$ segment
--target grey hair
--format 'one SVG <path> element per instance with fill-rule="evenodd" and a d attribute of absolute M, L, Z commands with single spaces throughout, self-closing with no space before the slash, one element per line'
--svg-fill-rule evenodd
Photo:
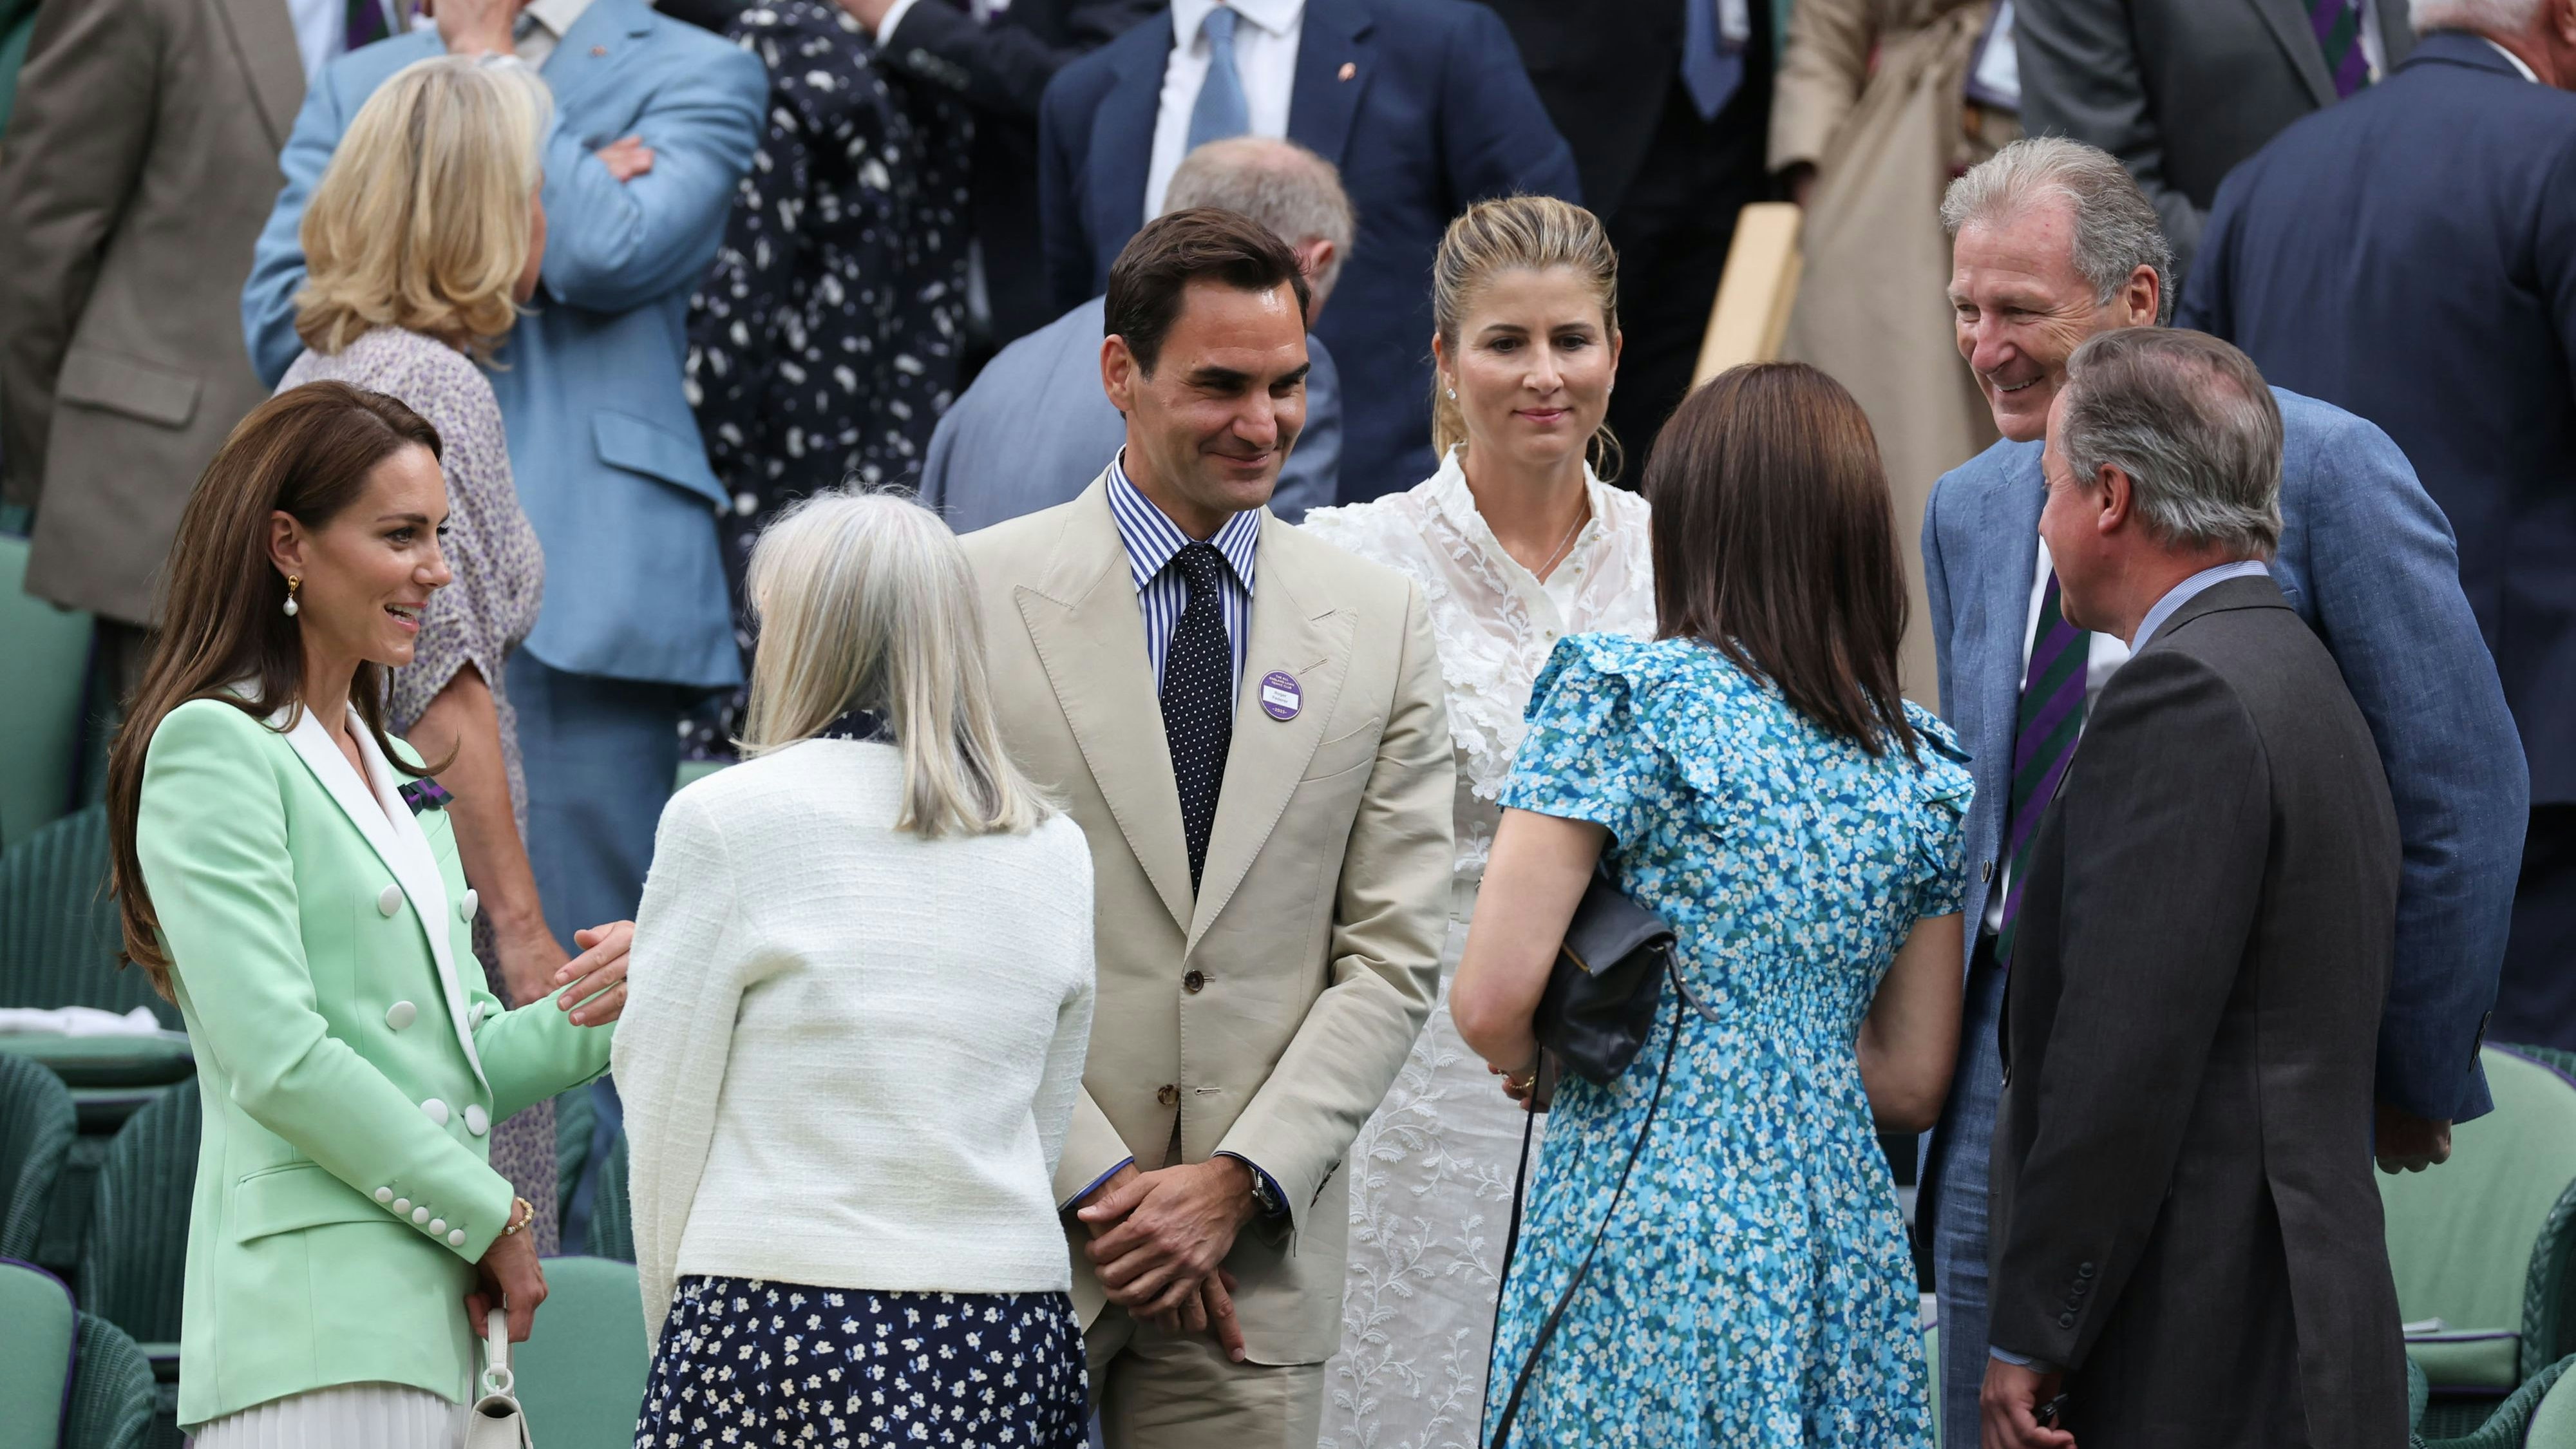
<path fill-rule="evenodd" d="M 2073 264 L 2095 289 L 2097 304 L 2110 304 L 2141 264 L 2154 270 L 2158 283 L 2158 324 L 2169 323 L 2176 302 L 2173 253 L 2152 203 L 2117 159 L 2102 149 L 2061 137 L 2033 137 L 2013 142 L 1951 183 L 1942 201 L 1941 220 L 1953 240 L 1968 224 L 2001 224 L 2053 199 L 2067 204 L 2074 220 Z"/>
<path fill-rule="evenodd" d="M 2410 22 L 2416 35 L 2447 29 L 2465 30 L 2489 37 L 2520 36 L 2530 32 L 2542 9 L 2543 0 L 2412 0 Z"/>
<path fill-rule="evenodd" d="M 2283 425 L 2277 402 L 2249 357 L 2227 342 L 2193 331 L 2125 327 L 2096 335 L 2076 349 L 2069 361 L 2055 439 L 2075 477 L 2088 485 L 2108 465 L 2130 478 L 2134 506 L 2153 536 L 2170 545 L 2221 546 L 2242 556 L 2271 558 L 2283 527 L 2278 499 L 2282 467 Z"/>
<path fill-rule="evenodd" d="M 1167 187 L 1163 213 L 1208 206 L 1233 212 L 1255 220 L 1293 247 L 1311 239 L 1331 241 L 1333 256 L 1308 282 L 1317 307 L 1334 285 L 1355 241 L 1355 213 L 1334 164 L 1301 145 L 1283 139 L 1243 136 L 1205 143 L 1186 155 Z"/>
<path fill-rule="evenodd" d="M 816 736 L 848 709 L 877 712 L 903 759 L 902 803 L 893 826 L 923 836 L 1025 832 L 1054 811 L 1004 749 L 986 668 L 981 615 L 965 550 L 938 515 L 900 492 L 833 490 L 802 499 L 763 530 L 750 560 L 747 592 L 760 630 L 741 745 L 747 756 L 771 752 Z"/>

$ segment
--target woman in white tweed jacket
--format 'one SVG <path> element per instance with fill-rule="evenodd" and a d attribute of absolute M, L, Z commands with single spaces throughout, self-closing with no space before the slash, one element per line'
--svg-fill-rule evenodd
<path fill-rule="evenodd" d="M 613 1068 L 626 1103 L 636 1246 L 656 1356 L 638 1427 L 638 1447 L 718 1442 L 948 1442 L 1078 1446 L 1085 1442 L 1084 1357 L 1064 1237 L 1050 1187 L 1082 1069 L 1094 995 L 1091 865 L 1079 827 L 1047 805 L 1004 755 L 993 721 L 976 606 L 963 551 L 935 514 L 892 494 L 831 494 L 807 501 L 769 527 L 754 552 L 748 591 L 762 631 L 742 744 L 748 759 L 675 795 L 663 815 L 639 917 Z"/>

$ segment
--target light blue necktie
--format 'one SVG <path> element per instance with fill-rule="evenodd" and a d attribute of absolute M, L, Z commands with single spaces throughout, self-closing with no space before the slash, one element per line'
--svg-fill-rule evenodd
<path fill-rule="evenodd" d="M 1723 35 L 1716 10 L 1722 0 L 1687 0 L 1681 75 L 1703 120 L 1713 120 L 1741 86 L 1744 70 L 1743 47 L 1728 45 Z"/>
<path fill-rule="evenodd" d="M 1207 142 L 1243 135 L 1251 129 L 1247 104 L 1233 46 L 1239 16 L 1232 9 L 1220 5 L 1206 16 L 1201 32 L 1209 41 L 1210 65 L 1194 105 L 1187 133 L 1187 148 L 1194 149 Z"/>

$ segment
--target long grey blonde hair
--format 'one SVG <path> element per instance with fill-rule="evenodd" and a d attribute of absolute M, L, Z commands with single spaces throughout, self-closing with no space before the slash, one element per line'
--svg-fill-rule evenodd
<path fill-rule="evenodd" d="M 812 738 L 852 708 L 875 712 L 903 756 L 903 802 L 894 826 L 921 836 L 1026 832 L 1054 810 L 1008 757 L 1002 742 L 985 665 L 982 621 L 968 561 L 954 534 L 936 514 L 899 492 L 833 490 L 799 501 L 763 531 L 752 554 L 747 591 L 760 636 L 740 745 L 748 758 Z"/>

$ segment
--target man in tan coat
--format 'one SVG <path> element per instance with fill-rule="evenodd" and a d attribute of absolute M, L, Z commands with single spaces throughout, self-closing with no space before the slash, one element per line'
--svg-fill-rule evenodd
<path fill-rule="evenodd" d="M 1312 1448 L 1320 1419 L 1323 1365 L 1338 1344 L 1347 1216 L 1343 1157 L 1400 1068 L 1435 996 L 1451 848 L 1452 755 L 1425 603 L 1410 582 L 1282 525 L 1264 506 L 1304 417 L 1306 288 L 1291 251 L 1258 224 L 1225 211 L 1167 214 L 1136 235 L 1110 271 L 1103 384 L 1126 420 L 1125 448 L 1077 500 L 971 535 L 997 699 L 1014 756 L 1083 824 L 1095 861 L 1099 1003 L 1084 1083 L 1059 1172 L 1096 1397 L 1110 1445 Z"/>
<path fill-rule="evenodd" d="M 42 8 L 0 156 L 0 452 L 5 457 L 7 501 L 36 507 L 28 592 L 101 615 L 113 667 L 129 681 L 140 666 L 141 627 L 152 621 L 154 585 L 186 498 L 232 425 L 268 395 L 245 351 L 238 298 L 281 177 L 277 161 L 313 72 L 332 57 L 397 30 L 394 5 L 357 0 L 318 11 L 281 0 L 80 0 Z"/>

